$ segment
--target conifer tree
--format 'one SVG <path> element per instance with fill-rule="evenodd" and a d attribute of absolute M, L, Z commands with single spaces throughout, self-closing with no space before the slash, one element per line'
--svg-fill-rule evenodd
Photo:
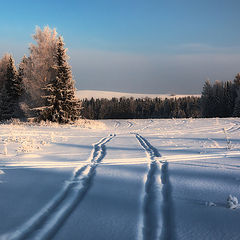
<path fill-rule="evenodd" d="M 240 87 L 240 73 L 238 73 L 235 77 L 233 83 L 233 98 L 235 103 L 236 103 L 236 99 L 237 99 L 239 94 L 238 94 Z"/>
<path fill-rule="evenodd" d="M 217 79 L 213 85 L 213 99 L 212 103 L 213 107 L 211 111 L 212 111 L 213 115 L 210 117 L 224 117 L 224 113 L 226 106 L 226 102 L 224 102 L 224 93 L 223 82 L 218 80 Z"/>
<path fill-rule="evenodd" d="M 213 89 L 211 84 L 209 80 L 207 80 L 204 85 L 203 88 L 201 99 L 201 101 L 202 113 L 203 117 L 212 117 L 214 113 L 213 110 L 214 106 L 213 105 Z"/>
<path fill-rule="evenodd" d="M 7 67 L 9 60 L 10 54 L 6 53 L 0 60 L 0 90 L 2 90 L 4 85 L 6 81 L 6 75 Z"/>
<path fill-rule="evenodd" d="M 238 89 L 237 94 L 238 95 L 235 100 L 235 102 L 233 114 L 234 117 L 240 117 L 240 89 Z"/>
<path fill-rule="evenodd" d="M 67 49 L 64 48 L 63 38 L 59 36 L 57 43 L 56 53 L 54 57 L 55 63 L 54 67 L 51 70 L 51 79 L 49 83 L 44 87 L 44 91 L 47 94 L 41 97 L 45 100 L 45 106 L 40 109 L 41 113 L 40 116 L 40 120 L 47 120 L 56 122 L 61 123 L 67 123 L 75 120 L 79 118 L 80 114 L 80 102 L 76 99 L 75 94 L 74 80 L 72 79 L 72 75 L 71 68 L 68 63 Z"/>
<path fill-rule="evenodd" d="M 234 94 L 234 84 L 233 86 L 232 81 L 226 81 L 224 84 L 224 89 L 223 104 L 223 108 L 222 106 L 224 113 L 224 117 L 227 117 L 232 116 L 234 108 L 234 101 L 235 103 Z"/>
<path fill-rule="evenodd" d="M 19 99 L 22 93 L 22 83 L 18 77 L 18 74 L 15 65 L 14 60 L 11 55 L 9 55 L 8 60 L 7 66 L 5 74 L 5 81 L 4 81 L 1 93 L 1 106 L 0 104 L 1 110 L 1 120 L 5 120 L 13 118 L 17 118 L 22 117 L 22 112 L 19 106 Z"/>

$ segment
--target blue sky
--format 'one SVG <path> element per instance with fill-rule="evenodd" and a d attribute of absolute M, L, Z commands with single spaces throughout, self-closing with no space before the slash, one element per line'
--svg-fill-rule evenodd
<path fill-rule="evenodd" d="M 13 0 L 11 1 L 2 1 L 0 19 L 0 54 L 7 52 L 12 53 L 18 62 L 24 53 L 28 54 L 28 44 L 32 41 L 31 36 L 34 32 L 36 26 L 45 26 L 56 27 L 59 34 L 63 35 L 68 48 L 73 72 L 77 88 L 82 89 L 108 90 L 149 93 L 200 93 L 203 82 L 208 78 L 213 81 L 217 79 L 222 80 L 228 80 L 233 79 L 237 72 L 240 72 L 240 23 L 239 18 L 240 0 L 234 0 L 123 0 L 119 1 L 111 0 L 98 0 L 87 1 L 63 0 L 39 1 L 25 0 L 19 1 Z"/>

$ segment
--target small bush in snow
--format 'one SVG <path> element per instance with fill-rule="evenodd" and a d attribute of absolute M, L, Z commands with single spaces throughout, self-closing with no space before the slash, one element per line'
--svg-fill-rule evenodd
<path fill-rule="evenodd" d="M 230 194 L 227 200 L 227 207 L 231 209 L 234 209 L 239 208 L 239 205 L 237 197 L 233 196 Z"/>

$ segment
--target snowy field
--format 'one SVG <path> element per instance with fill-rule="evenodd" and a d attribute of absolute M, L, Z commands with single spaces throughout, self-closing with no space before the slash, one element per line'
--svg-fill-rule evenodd
<path fill-rule="evenodd" d="M 92 123 L 66 126 L 0 125 L 1 136 L 0 153 L 1 157 L 0 168 L 0 240 L 22 239 L 87 240 L 105 240 L 162 239 L 166 240 L 179 239 L 201 240 L 240 239 L 240 230 L 239 225 L 240 211 L 237 199 L 240 199 L 240 119 L 227 119 L 114 120 L 98 121 Z"/>
<path fill-rule="evenodd" d="M 104 98 L 108 99 L 126 97 L 124 98 L 129 98 L 133 97 L 134 99 L 139 98 L 147 98 L 145 97 L 152 98 L 163 98 L 161 99 L 170 98 L 178 98 L 191 96 L 200 97 L 202 96 L 199 94 L 194 94 L 190 95 L 184 94 L 181 95 L 177 94 L 178 95 L 172 94 L 147 94 L 129 93 L 120 92 L 108 91 L 90 90 L 78 90 L 76 93 L 77 97 L 80 99 L 84 99 L 86 98 L 90 100 L 92 98 L 96 99 L 99 98 L 99 99 Z"/>

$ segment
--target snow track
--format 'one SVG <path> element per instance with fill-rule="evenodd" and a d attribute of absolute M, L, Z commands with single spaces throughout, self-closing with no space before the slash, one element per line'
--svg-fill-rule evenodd
<path fill-rule="evenodd" d="M 14 232 L 0 236 L 0 240 L 13 240 L 32 239 L 41 240 L 51 239 L 55 234 L 61 227 L 64 222 L 79 203 L 84 197 L 87 192 L 91 186 L 93 180 L 96 173 L 96 169 L 98 165 L 106 155 L 106 149 L 105 144 L 111 140 L 116 135 L 111 135 L 100 140 L 100 141 L 93 145 L 93 149 L 91 155 L 89 159 L 89 163 L 75 169 L 74 175 L 71 180 L 66 182 L 64 188 L 39 212 L 28 221 L 21 226 Z"/>
<path fill-rule="evenodd" d="M 239 131 L 240 129 L 240 123 L 237 121 L 235 121 L 231 124 L 233 124 L 233 126 L 225 130 L 229 133 L 234 133 Z"/>
<path fill-rule="evenodd" d="M 152 146 L 145 138 L 138 134 L 135 135 L 137 139 L 145 151 L 147 155 L 149 163 L 149 168 L 147 173 L 145 177 L 145 189 L 143 195 L 143 210 L 140 222 L 139 235 L 139 239 L 149 240 L 162 239 L 166 239 L 170 240 L 175 239 L 174 235 L 173 212 L 173 206 L 171 196 L 171 185 L 169 181 L 168 166 L 168 162 L 164 161 L 158 161 L 161 156 L 157 149 Z"/>
<path fill-rule="evenodd" d="M 121 124 L 120 121 L 115 121 L 114 128 L 119 128 Z"/>
<path fill-rule="evenodd" d="M 131 121 L 127 121 L 128 126 L 126 127 L 131 128 L 133 127 L 133 123 Z"/>

